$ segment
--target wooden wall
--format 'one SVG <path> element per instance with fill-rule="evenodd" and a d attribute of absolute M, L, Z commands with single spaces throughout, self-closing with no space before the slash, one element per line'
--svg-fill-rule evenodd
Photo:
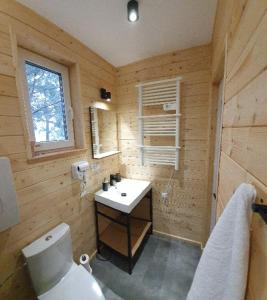
<path fill-rule="evenodd" d="M 86 158 L 92 163 L 91 154 L 88 107 L 99 99 L 99 88 L 103 87 L 111 91 L 119 112 L 120 169 L 122 175 L 135 178 L 154 180 L 154 209 L 155 229 L 162 232 L 204 243 L 208 234 L 210 198 L 208 193 L 210 188 L 210 160 L 211 156 L 214 107 L 211 102 L 211 82 L 217 82 L 223 70 L 225 37 L 228 37 L 226 68 L 225 102 L 223 122 L 223 132 L 220 167 L 218 212 L 219 216 L 237 185 L 244 181 L 251 182 L 267 192 L 267 123 L 267 93 L 266 89 L 267 75 L 267 5 L 266 0 L 219 0 L 213 38 L 212 51 L 209 45 L 189 49 L 147 59 L 116 69 L 76 40 L 51 23 L 14 1 L 1 0 L 0 7 L 0 156 L 10 157 L 16 186 L 21 219 L 20 224 L 0 234 L 0 299 L 9 299 L 34 299 L 20 252 L 23 247 L 59 223 L 65 222 L 71 225 L 75 258 L 83 251 L 91 253 L 95 250 L 95 239 L 92 194 L 81 200 L 79 196 L 79 184 L 71 179 L 70 168 L 71 162 Z M 21 120 L 20 103 L 16 84 L 13 52 L 11 48 L 11 32 L 17 34 L 21 40 L 33 50 L 38 51 L 38 47 L 43 47 L 49 55 L 61 54 L 65 58 L 72 57 L 80 67 L 78 83 L 81 87 L 81 93 L 87 150 L 73 155 L 37 163 L 28 163 Z M 178 76 L 183 76 L 181 99 L 181 153 L 180 170 L 175 174 L 168 203 L 162 203 L 159 198 L 171 174 L 172 169 L 168 167 L 140 167 L 137 147 L 137 98 L 135 84 L 141 82 Z M 253 220 L 251 259 L 247 299 L 259 300 L 267 298 L 267 273 L 266 260 L 267 230 L 261 219 L 254 215 Z M 97 173 L 90 170 L 88 190 L 91 193 L 98 189 L 103 178 L 119 169 L 119 161 L 117 155 L 99 161 L 100 169 Z"/>
<path fill-rule="evenodd" d="M 251 182 L 260 190 L 265 192 L 265 201 L 267 205 L 267 82 L 267 0 L 221 0 L 218 4 L 213 43 L 212 79 L 216 80 L 216 75 L 222 65 L 225 37 L 228 36 L 226 56 L 226 75 L 222 140 L 219 180 L 219 189 L 217 215 L 219 217 L 235 188 L 242 182 Z M 251 249 L 251 255 L 247 294 L 247 300 L 260 300 L 267 299 L 267 225 L 254 213 L 252 226 Z"/>
<path fill-rule="evenodd" d="M 207 234 L 207 225 L 209 218 L 209 200 L 207 195 L 208 183 L 209 149 L 209 118 L 210 56 L 210 45 L 175 52 L 160 56 L 154 57 L 125 66 L 118 69 L 117 86 L 117 99 L 119 118 L 119 139 L 121 154 L 121 172 L 123 176 L 139 179 L 145 179 L 153 181 L 154 213 L 155 230 L 199 242 L 205 242 Z M 181 112 L 180 141 L 182 148 L 180 152 L 180 169 L 175 175 L 168 201 L 164 204 L 160 199 L 160 192 L 164 191 L 174 167 L 154 166 L 141 167 L 137 145 L 138 141 L 137 110 L 138 99 L 135 85 L 140 82 L 157 80 L 176 76 L 182 76 L 181 95 Z"/>
<path fill-rule="evenodd" d="M 22 248 L 61 222 L 70 223 L 75 259 L 83 252 L 91 254 L 95 249 L 95 233 L 94 218 L 91 194 L 81 200 L 79 196 L 79 183 L 72 180 L 70 170 L 72 162 L 83 159 L 88 160 L 92 164 L 91 154 L 88 107 L 95 101 L 99 100 L 99 88 L 104 87 L 111 91 L 115 99 L 115 85 L 116 69 L 76 40 L 51 23 L 19 4 L 9 0 L 1 0 L 0 7 L 0 156 L 10 157 L 17 193 L 21 220 L 19 224 L 5 231 L 0 233 L 0 299 L 10 300 L 19 299 L 35 299 L 26 272 L 21 254 Z M 83 113 L 87 150 L 68 156 L 48 161 L 28 164 L 27 159 L 19 105 L 20 100 L 16 86 L 15 71 L 12 54 L 10 29 L 19 36 L 20 41 L 47 49 L 47 55 L 58 53 L 64 58 L 69 57 L 76 61 L 80 68 L 79 73 L 82 99 Z M 91 193 L 100 188 L 100 184 L 103 178 L 111 172 L 117 172 L 119 168 L 118 155 L 98 161 L 100 169 L 97 173 L 90 170 L 88 190 Z"/>

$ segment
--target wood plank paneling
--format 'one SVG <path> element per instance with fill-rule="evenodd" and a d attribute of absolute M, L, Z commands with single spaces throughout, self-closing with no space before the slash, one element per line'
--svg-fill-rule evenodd
<path fill-rule="evenodd" d="M 214 27 L 213 31 L 212 44 L 213 51 L 212 52 L 212 77 L 216 83 L 221 79 L 221 74 L 223 73 L 224 61 L 224 57 L 225 39 L 227 34 L 230 41 L 235 32 L 241 16 L 243 12 L 245 3 L 248 1 L 246 0 L 219 0 L 217 4 L 217 8 Z"/>
<path fill-rule="evenodd" d="M 204 243 L 207 236 L 206 228 L 208 220 L 208 196 L 207 192 L 208 186 L 207 182 L 209 161 L 208 162 L 209 108 L 210 64 L 210 45 L 206 45 L 143 60 L 118 69 L 117 106 L 119 114 L 119 133 L 121 156 L 121 173 L 126 176 L 154 181 L 153 182 L 155 229 L 159 231 Z M 139 82 L 178 76 L 182 76 L 181 95 L 181 104 L 180 143 L 182 148 L 180 152 L 180 169 L 176 172 L 167 204 L 160 201 L 160 192 L 164 190 L 173 169 L 167 166 L 140 166 L 139 152 L 136 146 L 138 142 L 137 109 L 137 90 L 135 85 Z M 158 138 L 153 141 L 159 142 Z"/>
<path fill-rule="evenodd" d="M 266 184 L 267 184 L 267 153 L 266 149 L 267 133 L 267 127 L 245 127 L 243 128 L 226 128 L 223 130 L 222 143 L 222 150 L 230 157 L 236 162 L 253 175 L 259 180 Z"/>
<path fill-rule="evenodd" d="M 2 75 L 0 72 L 0 95 L 9 96 L 17 97 L 17 93 L 15 77 L 13 77 Z"/>
<path fill-rule="evenodd" d="M 252 80 L 258 75 L 265 70 L 267 62 L 267 36 L 266 32 L 267 22 L 267 15 L 266 12 L 261 21 L 242 52 L 234 66 L 227 65 L 227 70 L 229 70 L 229 73 L 227 77 L 227 83 L 225 91 L 225 100 L 227 101 L 236 94 L 240 91 Z"/>
<path fill-rule="evenodd" d="M 22 126 L 21 119 L 20 117 L 6 116 L 0 116 L 0 135 L 3 136 L 24 135 L 23 134 L 23 130 Z"/>
<path fill-rule="evenodd" d="M 181 75 L 179 74 L 183 74 L 200 71 L 201 70 L 207 70 L 210 62 L 210 57 L 204 56 L 199 57 L 193 55 L 191 58 L 184 61 L 172 63 L 174 62 L 170 61 L 167 65 L 164 64 L 159 66 L 148 68 L 132 73 L 128 73 L 121 77 L 119 72 L 118 75 L 118 85 L 123 85 L 132 83 L 143 82 L 149 80 L 154 80 L 154 79 Z M 154 58 L 157 59 L 157 57 Z"/>
<path fill-rule="evenodd" d="M 0 53 L 0 70 L 1 74 L 11 76 L 15 76 L 15 69 L 12 62 L 12 57 L 8 55 Z M 2 43 L 1 39 L 0 42 L 1 43 Z"/>
<path fill-rule="evenodd" d="M 14 97 L 6 96 L 1 96 L 0 94 L 0 116 L 20 116 L 21 112 L 20 111 L 19 102 L 18 98 Z"/>
<path fill-rule="evenodd" d="M 227 77 L 225 87 L 225 101 L 223 121 L 222 148 L 219 173 L 219 190 L 217 212 L 218 218 L 234 191 L 241 182 L 248 182 L 253 184 L 267 196 L 267 95 L 267 75 L 266 71 L 267 65 L 267 2 L 263 0 L 237 0 L 219 1 L 214 33 L 222 39 L 228 34 L 229 42 L 227 52 Z M 267 264 L 266 260 L 267 252 L 267 226 L 257 214 L 253 214 L 252 224 L 250 261 L 246 300 L 265 300 L 267 296 Z M 214 39 L 212 73 L 216 73 L 216 58 L 220 55 L 223 45 L 219 46 L 219 42 Z M 242 12 L 227 8 L 234 7 L 236 2 L 243 3 Z M 232 19 L 237 19 L 234 32 L 230 30 Z M 228 16 L 225 20 L 227 24 L 221 24 L 224 16 Z"/>
<path fill-rule="evenodd" d="M 267 75 L 267 71 L 265 71 L 258 76 L 239 93 L 231 99 L 231 101 L 226 102 L 224 107 L 223 126 L 226 127 L 233 127 L 256 126 L 262 126 L 266 124 L 267 114 L 267 94 L 266 89 Z"/>
<path fill-rule="evenodd" d="M 14 1 L 2 0 L 0 6 L 0 154 L 7 156 L 11 159 L 21 214 L 21 223 L 0 234 L 0 284 L 4 283 L 0 290 L 0 298 L 9 299 L 35 299 L 21 259 L 20 249 L 48 230 L 63 221 L 71 225 L 75 259 L 83 252 L 92 252 L 95 248 L 95 233 L 92 200 L 91 194 L 86 199 L 79 200 L 79 185 L 71 179 L 70 166 L 72 161 L 86 159 L 91 155 L 89 129 L 85 130 L 88 149 L 87 154 L 32 164 L 27 163 L 23 133 L 20 124 L 20 112 L 10 45 L 9 26 L 16 32 L 19 44 L 23 42 L 29 48 L 41 53 L 51 52 L 51 56 L 64 62 L 70 58 L 81 65 L 80 79 L 84 120 L 88 123 L 88 107 L 99 99 L 99 88 L 105 86 L 115 95 L 119 114 L 119 131 L 121 154 L 121 165 L 120 170 L 123 175 L 135 178 L 153 180 L 155 228 L 160 231 L 202 242 L 206 240 L 209 209 L 208 192 L 210 112 L 210 97 L 209 92 L 211 77 L 210 54 L 210 45 L 174 52 L 144 60 L 116 69 L 61 29 Z M 223 122 L 224 123 L 217 214 L 219 216 L 236 187 L 241 182 L 252 182 L 266 189 L 266 59 L 266 0 L 219 0 L 212 45 L 212 78 L 215 78 L 223 64 L 225 35 L 229 40 L 227 67 L 226 100 Z M 137 98 L 135 86 L 137 82 L 177 76 L 183 76 L 181 109 L 183 116 L 181 120 L 181 168 L 175 175 L 167 204 L 160 201 L 160 192 L 164 190 L 172 171 L 169 167 L 158 166 L 140 167 L 138 151 L 135 147 L 137 143 L 137 124 L 136 120 Z M 253 224 L 251 258 L 247 299 L 264 300 L 267 294 L 266 284 L 262 284 L 262 278 L 266 278 L 266 266 L 262 263 L 266 256 L 266 228 L 260 219 L 254 217 Z M 100 170 L 96 175 L 89 171 L 90 181 L 87 188 L 92 193 L 100 186 L 102 179 L 110 173 L 118 171 L 119 163 L 117 157 L 101 159 Z"/>
<path fill-rule="evenodd" d="M 27 159 L 24 137 L 24 133 L 21 120 L 22 116 L 18 95 L 13 61 L 16 61 L 11 50 L 11 39 L 9 26 L 16 35 L 19 44 L 25 47 L 62 62 L 72 62 L 82 66 L 82 71 L 78 75 L 78 80 L 82 80 L 81 89 L 82 110 L 88 115 L 88 107 L 99 100 L 99 88 L 104 86 L 113 92 L 113 102 L 115 102 L 115 86 L 116 72 L 115 68 L 62 30 L 15 1 L 3 1 L 0 5 L 0 156 L 6 156 L 10 158 L 17 193 L 20 216 L 20 224 L 0 233 L 0 298 L 8 300 L 19 299 L 36 299 L 30 283 L 26 268 L 23 264 L 21 249 L 34 240 L 61 222 L 67 222 L 71 228 L 74 256 L 75 260 L 84 252 L 92 254 L 95 250 L 94 208 L 92 204 L 92 193 L 98 189 L 104 177 L 119 170 L 119 158 L 115 156 L 98 161 L 100 171 L 96 174 L 91 170 L 87 171 L 89 180 L 87 187 L 88 195 L 80 200 L 80 184 L 71 178 L 71 163 L 80 160 L 88 160 L 92 164 L 88 118 L 85 132 L 88 150 L 82 154 L 75 154 L 65 157 L 41 162 L 29 163 Z"/>
<path fill-rule="evenodd" d="M 234 1 L 243 5 L 242 17 L 240 20 L 238 17 L 238 26 L 234 36 L 232 33 L 231 40 L 231 50 L 228 55 L 227 62 L 229 66 L 233 66 L 239 58 L 240 53 L 240 49 L 244 49 L 254 31 L 255 31 L 264 14 L 266 10 L 266 0 L 261 0 L 256 2 L 252 0 L 248 0 L 244 1 Z M 233 12 L 232 18 L 236 18 L 236 11 Z M 248 2 L 246 3 L 239 3 L 241 2 Z"/>
<path fill-rule="evenodd" d="M 21 153 L 26 151 L 24 141 L 24 137 L 22 136 L 11 136 L 13 137 L 7 136 L 0 136 L 0 155 L 3 156 L 7 156 L 11 154 L 17 153 Z"/>
<path fill-rule="evenodd" d="M 176 63 L 182 61 L 189 60 L 194 56 L 202 57 L 206 57 L 207 50 L 208 51 L 210 51 L 209 47 L 211 47 L 209 45 L 205 45 L 201 47 L 196 47 L 189 49 L 175 51 L 170 53 L 152 57 L 120 67 L 118 76 L 123 76 L 130 73 L 139 72 L 142 70 L 146 69 L 150 69 L 156 67 L 169 64 L 172 62 Z"/>
<path fill-rule="evenodd" d="M 5 54 L 10 56 L 12 55 L 11 52 L 11 45 L 9 37 L 9 35 L 0 31 L 0 40 L 1 42 L 0 53 Z"/>

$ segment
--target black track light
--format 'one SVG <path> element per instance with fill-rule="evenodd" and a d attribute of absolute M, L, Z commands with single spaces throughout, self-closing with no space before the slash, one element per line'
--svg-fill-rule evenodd
<path fill-rule="evenodd" d="M 130 0 L 127 5 L 127 9 L 128 17 L 129 22 L 134 22 L 138 21 L 139 17 L 138 6 L 138 1 L 134 0 Z"/>

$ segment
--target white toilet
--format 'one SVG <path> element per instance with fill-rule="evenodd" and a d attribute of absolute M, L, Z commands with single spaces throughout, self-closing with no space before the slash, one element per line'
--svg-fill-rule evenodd
<path fill-rule="evenodd" d="M 39 300 L 105 300 L 100 287 L 94 278 L 82 265 L 78 265 L 73 261 L 72 244 L 71 240 L 70 229 L 68 225 L 64 223 L 62 223 L 23 249 L 22 252 L 26 259 L 33 285 Z"/>

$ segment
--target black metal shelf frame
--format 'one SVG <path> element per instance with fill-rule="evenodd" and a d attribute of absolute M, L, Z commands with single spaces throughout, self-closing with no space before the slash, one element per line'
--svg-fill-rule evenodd
<path fill-rule="evenodd" d="M 153 234 L 153 210 L 152 191 L 152 187 L 139 203 L 145 198 L 148 198 L 150 202 L 149 205 L 149 219 L 140 218 L 135 216 L 132 216 L 131 213 L 125 213 L 119 210 L 113 208 L 101 203 L 94 200 L 95 208 L 96 235 L 97 251 L 100 255 L 100 246 L 102 245 L 107 247 L 115 253 L 125 257 L 123 254 L 114 249 L 108 244 L 101 240 L 99 233 L 99 215 L 126 228 L 127 232 L 127 244 L 128 256 L 126 256 L 128 262 L 128 274 L 132 274 L 133 265 L 134 257 L 137 253 L 133 257 L 132 252 L 131 229 L 131 219 L 136 219 L 144 221 L 151 222 L 150 228 L 143 239 L 139 247 L 140 248 L 146 239 L 147 234 Z M 120 212 L 125 218 L 126 222 L 123 222 L 110 216 L 109 216 L 102 212 L 98 210 L 98 204 L 100 204 L 113 210 Z"/>

